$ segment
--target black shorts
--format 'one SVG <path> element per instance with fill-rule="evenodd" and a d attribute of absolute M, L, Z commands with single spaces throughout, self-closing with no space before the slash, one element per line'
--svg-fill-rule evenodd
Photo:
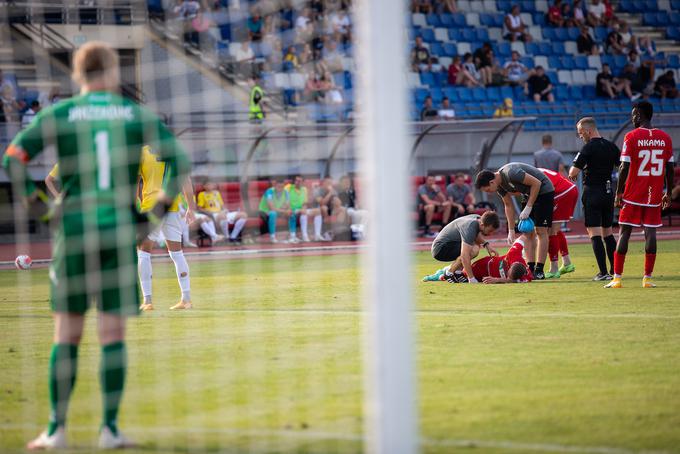
<path fill-rule="evenodd" d="M 554 206 L 554 192 L 550 192 L 543 194 L 539 194 L 530 213 L 530 218 L 534 221 L 535 227 L 541 227 L 550 228 L 552 225 Z M 526 205 L 526 198 L 522 203 L 522 210 Z"/>
<path fill-rule="evenodd" d="M 458 258 L 461 253 L 462 243 L 458 241 L 439 241 L 439 242 L 435 240 L 432 244 L 431 251 L 433 258 L 438 261 L 447 262 L 451 262 Z"/>
<path fill-rule="evenodd" d="M 614 209 L 614 196 L 613 191 L 609 190 L 605 187 L 591 186 L 584 186 L 582 197 L 582 201 L 584 209 L 584 223 L 586 227 L 598 227 L 609 228 L 613 225 Z"/>

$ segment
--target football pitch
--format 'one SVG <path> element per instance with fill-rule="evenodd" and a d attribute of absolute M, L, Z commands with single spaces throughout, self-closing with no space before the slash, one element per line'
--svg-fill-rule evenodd
<path fill-rule="evenodd" d="M 630 243 L 623 290 L 605 290 L 590 278 L 596 273 L 590 244 L 570 247 L 577 271 L 554 281 L 494 286 L 419 282 L 438 267 L 427 251 L 413 254 L 419 422 L 423 452 L 575 452 L 579 453 L 680 452 L 680 241 L 660 241 L 655 273 L 658 289 L 640 288 L 643 257 L 643 242 Z M 181 313 L 169 312 L 179 293 L 172 262 L 154 261 L 154 310 L 130 322 L 128 331 L 129 371 L 119 426 L 142 446 L 137 452 L 355 453 L 362 450 L 363 419 L 362 414 L 363 384 L 361 258 L 355 254 L 280 258 L 190 261 L 194 310 Z M 0 452 L 23 452 L 23 444 L 42 429 L 48 417 L 47 370 L 52 324 L 48 304 L 48 272 L 44 269 L 0 272 Z M 90 313 L 80 354 L 79 373 L 69 413 L 68 437 L 75 452 L 89 452 L 96 442 L 101 406 L 97 373 L 99 356 L 94 313 Z"/>

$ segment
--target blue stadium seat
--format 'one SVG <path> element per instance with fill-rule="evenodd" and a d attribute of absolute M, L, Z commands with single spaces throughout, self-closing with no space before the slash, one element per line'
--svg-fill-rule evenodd
<path fill-rule="evenodd" d="M 670 23 L 674 25 L 680 25 L 680 11 L 672 11 L 669 16 L 670 20 Z"/>
<path fill-rule="evenodd" d="M 472 104 L 467 106 L 467 110 L 468 116 L 476 117 L 480 117 L 483 115 L 483 111 L 481 106 L 474 104 Z"/>
<path fill-rule="evenodd" d="M 552 45 L 551 43 L 546 41 L 547 42 L 542 42 L 538 43 L 539 49 L 539 53 L 540 55 L 549 56 L 553 54 Z"/>
<path fill-rule="evenodd" d="M 471 89 L 470 89 L 463 87 L 457 87 L 458 94 L 458 98 L 463 102 L 468 102 L 472 101 L 472 96 Z"/>
<path fill-rule="evenodd" d="M 440 57 L 444 55 L 445 55 L 445 53 L 442 45 L 438 42 L 431 42 L 429 50 L 431 55 L 432 55 Z"/>
<path fill-rule="evenodd" d="M 560 57 L 561 67 L 563 69 L 572 70 L 570 69 L 575 69 L 574 59 L 572 56 L 568 55 L 563 55 L 565 56 Z"/>
<path fill-rule="evenodd" d="M 513 3 L 511 0 L 497 0 L 496 4 L 497 6 L 497 10 L 505 13 L 509 13 Z"/>
<path fill-rule="evenodd" d="M 680 0 L 671 0 L 671 8 L 674 10 L 680 10 Z"/>
<path fill-rule="evenodd" d="M 461 40 L 469 42 L 476 41 L 476 33 L 474 29 L 468 28 L 466 28 L 461 30 Z M 475 47 L 472 48 L 475 49 Z"/>
<path fill-rule="evenodd" d="M 448 31 L 449 39 L 452 41 L 456 42 L 461 40 L 460 33 L 460 29 L 454 28 L 450 28 Z"/>
<path fill-rule="evenodd" d="M 479 16 L 479 20 L 481 25 L 487 27 L 492 27 L 494 26 L 494 22 L 493 15 L 488 13 L 481 13 Z"/>
<path fill-rule="evenodd" d="M 551 56 L 549 57 L 548 58 L 548 65 L 551 69 L 555 70 L 560 69 L 562 68 L 562 64 L 560 58 L 560 57 L 555 56 Z"/>
<path fill-rule="evenodd" d="M 532 13 L 536 12 L 535 1 L 533 0 L 523 0 L 521 3 L 521 8 L 522 12 Z"/>
<path fill-rule="evenodd" d="M 614 67 L 617 69 L 622 69 L 625 65 L 627 61 L 627 56 L 625 55 L 615 55 L 614 58 Z"/>
<path fill-rule="evenodd" d="M 443 87 L 442 91 L 445 96 L 448 97 L 451 103 L 455 103 L 455 102 L 459 101 L 459 98 L 457 90 L 454 87 L 448 86 L 444 88 Z"/>
<path fill-rule="evenodd" d="M 426 22 L 429 26 L 436 27 L 441 27 L 442 23 L 441 22 L 438 14 L 427 14 L 426 17 Z"/>
<path fill-rule="evenodd" d="M 646 0 L 645 3 L 645 10 L 648 11 L 658 11 L 659 9 L 657 0 Z"/>
<path fill-rule="evenodd" d="M 476 87 L 472 89 L 472 99 L 475 101 L 486 101 L 487 99 L 487 93 L 486 88 L 480 87 Z"/>
<path fill-rule="evenodd" d="M 514 107 L 514 114 L 518 116 L 522 116 L 526 115 L 526 111 L 523 106 L 516 106 L 518 107 Z"/>
<path fill-rule="evenodd" d="M 463 27 L 467 26 L 465 15 L 461 13 L 457 13 L 453 14 L 453 20 L 456 27 Z"/>
<path fill-rule="evenodd" d="M 455 26 L 454 17 L 450 14 L 441 14 L 440 17 L 440 21 L 443 27 L 446 28 L 450 28 Z"/>
<path fill-rule="evenodd" d="M 596 97 L 596 90 L 594 86 L 590 85 L 587 85 L 582 87 L 583 91 L 583 95 L 584 99 L 595 99 Z"/>
<path fill-rule="evenodd" d="M 619 4 L 618 10 L 622 12 L 635 12 L 634 9 L 633 1 L 631 0 L 621 0 Z"/>
<path fill-rule="evenodd" d="M 501 87 L 500 88 L 500 94 L 502 99 L 509 98 L 513 98 L 513 94 L 512 87 L 508 86 L 503 86 Z"/>
<path fill-rule="evenodd" d="M 494 18 L 494 26 L 497 27 L 503 27 L 505 14 L 497 14 L 493 16 Z"/>
<path fill-rule="evenodd" d="M 221 39 L 223 40 L 230 41 L 232 40 L 231 29 L 231 25 L 227 23 L 228 24 L 223 24 L 219 27 Z"/>
<path fill-rule="evenodd" d="M 603 42 L 607 39 L 608 31 L 606 27 L 595 27 L 593 30 L 593 34 L 594 40 L 599 42 Z"/>
<path fill-rule="evenodd" d="M 423 40 L 424 41 L 429 43 L 433 42 L 437 39 L 435 39 L 434 31 L 431 29 L 423 28 L 425 29 L 421 29 L 421 36 Z"/>
<path fill-rule="evenodd" d="M 583 55 L 579 55 L 575 57 L 574 58 L 574 65 L 575 69 L 582 69 L 584 70 L 589 69 L 587 57 Z"/>
<path fill-rule="evenodd" d="M 569 37 L 568 32 L 566 28 L 554 28 L 554 36 L 556 40 L 560 41 L 564 41 L 569 40 Z M 544 36 L 545 34 L 545 30 L 544 30 Z"/>
<path fill-rule="evenodd" d="M 680 68 L 680 56 L 677 54 L 670 54 L 668 58 L 668 66 L 675 69 Z"/>
<path fill-rule="evenodd" d="M 571 27 L 567 29 L 569 40 L 577 41 L 579 34 L 580 36 L 580 31 L 578 27 Z"/>
<path fill-rule="evenodd" d="M 544 39 L 550 41 L 554 41 L 557 39 L 556 34 L 556 29 L 552 27 L 547 27 L 542 29 L 542 34 Z"/>
<path fill-rule="evenodd" d="M 525 50 L 527 55 L 539 55 L 539 47 L 537 43 L 535 42 L 530 42 L 525 44 Z"/>
<path fill-rule="evenodd" d="M 448 82 L 448 73 L 443 71 L 439 71 L 439 72 L 434 73 L 436 85 L 440 87 L 444 87 L 447 86 Z"/>
<path fill-rule="evenodd" d="M 421 85 L 432 87 L 436 86 L 435 85 L 435 81 L 434 76 L 432 73 L 428 72 L 422 72 L 420 75 L 420 79 Z"/>
<path fill-rule="evenodd" d="M 569 88 L 569 96 L 573 99 L 582 99 L 583 95 L 582 86 L 572 86 L 570 87 Z"/>
<path fill-rule="evenodd" d="M 563 42 L 555 42 L 553 43 L 552 44 L 552 50 L 553 54 L 560 55 L 566 54 L 565 53 L 565 47 Z"/>
<path fill-rule="evenodd" d="M 527 68 L 532 69 L 535 67 L 534 61 L 532 57 L 522 57 L 520 60 Z"/>
<path fill-rule="evenodd" d="M 499 42 L 497 46 L 498 48 L 498 56 L 505 57 L 510 56 L 511 54 L 511 46 L 509 42 Z"/>
<path fill-rule="evenodd" d="M 569 91 L 566 85 L 557 85 L 554 90 L 554 94 L 556 99 L 563 100 L 569 99 Z"/>
<path fill-rule="evenodd" d="M 476 35 L 476 39 L 479 41 L 487 41 L 489 40 L 489 36 L 488 31 L 486 28 L 477 28 L 475 29 Z"/>
<path fill-rule="evenodd" d="M 648 12 L 643 14 L 643 21 L 644 25 L 651 26 L 658 26 L 657 17 L 656 13 L 655 13 Z"/>
<path fill-rule="evenodd" d="M 485 90 L 487 90 L 487 97 L 490 101 L 499 102 L 503 99 L 501 93 L 500 88 L 498 87 L 489 87 Z"/>
<path fill-rule="evenodd" d="M 433 100 L 433 104 L 436 106 L 440 104 L 442 99 L 443 99 L 443 93 L 441 89 L 437 87 L 430 89 L 430 96 L 431 94 Z"/>
<path fill-rule="evenodd" d="M 534 116 L 539 115 L 539 112 L 535 102 L 530 102 L 524 105 L 525 114 L 528 115 Z"/>
<path fill-rule="evenodd" d="M 671 23 L 670 18 L 670 16 L 665 12 L 658 12 L 660 13 L 656 13 L 657 21 L 657 25 L 662 26 L 666 26 L 670 24 Z"/>
<path fill-rule="evenodd" d="M 545 14 L 541 12 L 537 12 L 533 14 L 533 21 L 534 25 L 537 25 L 542 27 L 550 25 L 547 22 Z"/>
<path fill-rule="evenodd" d="M 443 44 L 443 51 L 445 56 L 449 57 L 453 57 L 457 55 L 457 46 L 453 43 L 448 42 Z"/>
<path fill-rule="evenodd" d="M 524 99 L 525 97 L 524 93 L 523 88 L 522 86 L 514 86 L 513 88 L 512 86 L 513 94 L 513 98 L 516 99 Z"/>
<path fill-rule="evenodd" d="M 416 88 L 414 92 L 417 105 L 419 106 L 423 103 L 429 92 L 427 89 L 423 88 Z"/>

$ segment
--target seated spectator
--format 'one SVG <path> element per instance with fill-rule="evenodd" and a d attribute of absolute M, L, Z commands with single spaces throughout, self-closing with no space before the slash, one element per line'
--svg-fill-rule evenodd
<path fill-rule="evenodd" d="M 465 85 L 466 87 L 470 87 L 479 86 L 480 84 L 463 66 L 461 62 L 461 58 L 459 56 L 455 56 L 448 70 L 448 83 L 451 85 Z"/>
<path fill-rule="evenodd" d="M 610 0 L 601 0 L 605 7 L 604 17 L 606 22 L 606 24 L 611 24 L 619 19 L 614 15 L 614 9 L 612 5 Z"/>
<path fill-rule="evenodd" d="M 19 113 L 21 109 L 21 104 L 16 100 L 14 88 L 8 83 L 3 83 L 0 86 L 0 105 L 2 108 L 4 116 L 6 122 L 11 123 L 19 123 Z"/>
<path fill-rule="evenodd" d="M 354 238 L 362 238 L 368 222 L 368 211 L 360 208 L 357 199 L 355 189 L 349 176 L 345 175 L 340 178 L 337 190 L 337 195 L 349 218 L 351 231 Z"/>
<path fill-rule="evenodd" d="M 40 103 L 36 100 L 31 102 L 30 107 L 24 114 L 22 118 L 21 125 L 23 129 L 28 126 L 33 119 L 41 109 Z"/>
<path fill-rule="evenodd" d="M 259 214 L 261 218 L 267 225 L 271 243 L 277 243 L 276 232 L 276 228 L 277 220 L 279 216 L 289 219 L 293 216 L 290 207 L 289 194 L 284 188 L 284 183 L 282 179 L 278 178 L 272 178 L 272 186 L 266 190 L 261 199 L 259 206 Z"/>
<path fill-rule="evenodd" d="M 507 14 L 504 20 L 504 38 L 510 41 L 515 41 L 520 40 L 525 42 L 529 42 L 532 40 L 531 36 L 527 32 L 527 27 L 523 22 L 520 15 L 521 11 L 519 5 L 514 5 L 511 10 L 511 12 Z"/>
<path fill-rule="evenodd" d="M 255 55 L 253 49 L 252 49 L 248 40 L 244 40 L 241 44 L 235 53 L 235 58 L 239 73 L 246 77 L 251 77 L 254 72 L 254 66 Z"/>
<path fill-rule="evenodd" d="M 577 48 L 578 52 L 583 54 L 590 55 L 599 55 L 600 51 L 598 46 L 590 34 L 587 26 L 584 25 L 580 27 L 580 34 L 577 39 Z"/>
<path fill-rule="evenodd" d="M 412 0 L 411 10 L 413 13 L 432 14 L 434 11 L 433 0 Z"/>
<path fill-rule="evenodd" d="M 512 98 L 505 98 L 503 104 L 494 111 L 493 118 L 514 117 L 513 106 L 513 102 Z"/>
<path fill-rule="evenodd" d="M 529 75 L 529 70 L 520 60 L 520 54 L 516 51 L 512 51 L 511 59 L 505 63 L 503 70 L 503 74 L 509 84 L 514 85 L 518 85 L 523 83 Z"/>
<path fill-rule="evenodd" d="M 605 26 L 607 25 L 606 10 L 606 5 L 599 0 L 591 0 L 591 4 L 588 5 L 587 10 L 587 16 L 586 20 L 591 27 Z"/>
<path fill-rule="evenodd" d="M 543 66 L 537 66 L 533 75 L 529 77 L 525 85 L 525 93 L 529 95 L 535 102 L 545 101 L 554 102 L 554 96 L 552 92 L 553 86 L 545 72 Z"/>
<path fill-rule="evenodd" d="M 285 186 L 285 190 L 289 193 L 290 206 L 292 213 L 289 222 L 290 237 L 289 242 L 294 243 L 298 242 L 296 234 L 296 219 L 299 219 L 302 241 L 309 242 L 310 240 L 308 233 L 308 217 L 312 215 L 314 226 L 314 241 L 323 241 L 321 233 L 323 222 L 321 211 L 319 208 L 310 208 L 307 188 L 304 184 L 304 178 L 300 175 L 296 175 L 291 183 Z"/>
<path fill-rule="evenodd" d="M 325 92 L 323 89 L 324 87 L 321 81 L 321 77 L 314 71 L 310 71 L 307 76 L 305 87 L 303 92 L 304 98 L 307 102 L 323 102 L 325 99 Z"/>
<path fill-rule="evenodd" d="M 618 31 L 619 27 L 616 22 L 607 36 L 605 43 L 605 49 L 608 54 L 617 55 L 622 55 L 626 53 L 625 47 L 623 43 L 623 39 L 621 35 Z"/>
<path fill-rule="evenodd" d="M 328 39 L 324 45 L 322 53 L 323 55 L 323 60 L 326 65 L 326 69 L 332 72 L 339 72 L 343 71 L 343 56 L 339 49 L 336 41 L 332 39 Z"/>
<path fill-rule="evenodd" d="M 475 65 L 481 76 L 481 83 L 484 85 L 491 85 L 492 79 L 493 51 L 490 42 L 486 42 L 474 52 L 473 57 Z"/>
<path fill-rule="evenodd" d="M 428 95 L 424 101 L 423 108 L 421 109 L 420 118 L 421 121 L 429 121 L 438 119 L 438 111 L 433 108 L 432 97 Z"/>
<path fill-rule="evenodd" d="M 247 20 L 247 24 L 248 34 L 251 41 L 255 43 L 259 43 L 262 39 L 263 35 L 263 30 L 264 22 L 260 12 L 259 8 L 253 7 L 251 11 L 251 16 Z"/>
<path fill-rule="evenodd" d="M 314 31 L 314 24 L 311 18 L 311 10 L 308 8 L 304 8 L 302 12 L 295 21 L 296 41 L 299 43 L 305 43 L 310 41 L 313 35 Z"/>
<path fill-rule="evenodd" d="M 196 18 L 201 8 L 199 1 L 189 0 L 183 0 L 173 7 L 173 13 L 179 24 L 177 24 L 181 27 L 184 40 L 186 44 L 198 44 L 198 35 L 192 26 L 192 20 Z"/>
<path fill-rule="evenodd" d="M 324 101 L 329 104 L 340 104 L 343 102 L 343 98 L 339 88 L 335 84 L 334 78 L 330 72 L 326 71 L 321 78 L 320 84 L 320 88 L 325 94 Z"/>
<path fill-rule="evenodd" d="M 653 65 L 650 69 L 649 65 L 644 65 L 637 69 L 632 64 L 628 63 L 624 67 L 619 79 L 624 79 L 628 81 L 632 93 L 631 100 L 634 101 L 642 96 L 646 97 L 654 91 L 648 88 L 653 78 Z"/>
<path fill-rule="evenodd" d="M 211 239 L 212 246 L 221 243 L 225 239 L 223 235 L 217 234 L 216 228 L 211 216 L 198 212 L 194 212 L 194 217 L 193 221 L 183 223 L 182 241 L 184 246 L 189 247 L 197 247 L 197 244 L 191 240 L 191 233 L 200 230 Z M 181 202 L 178 207 L 181 218 L 185 220 L 188 204 L 185 198 L 181 198 Z"/>
<path fill-rule="evenodd" d="M 240 242 L 240 235 L 242 230 L 246 223 L 247 217 L 247 213 L 239 210 L 229 211 L 225 205 L 215 183 L 209 181 L 204 186 L 204 190 L 199 193 L 197 197 L 197 208 L 199 212 L 211 217 L 215 224 L 221 228 L 225 238 L 229 238 L 230 243 L 236 243 Z M 233 227 L 230 234 L 229 227 L 231 224 Z"/>
<path fill-rule="evenodd" d="M 438 117 L 443 120 L 453 120 L 455 117 L 455 112 L 453 108 L 450 104 L 449 97 L 443 97 L 441 105 L 438 111 Z"/>
<path fill-rule="evenodd" d="M 547 20 L 549 24 L 555 27 L 561 27 L 565 26 L 565 19 L 562 13 L 562 0 L 554 0 L 553 5 L 550 6 L 546 15 Z"/>
<path fill-rule="evenodd" d="M 446 190 L 448 199 L 451 203 L 453 212 L 455 210 L 454 217 L 458 217 L 474 213 L 475 207 L 474 208 L 475 200 L 474 194 L 470 185 L 465 182 L 465 174 L 459 172 L 455 177 L 454 181 L 447 186 Z"/>
<path fill-rule="evenodd" d="M 421 36 L 416 36 L 415 41 L 415 45 L 411 53 L 411 63 L 413 71 L 421 72 L 424 71 L 431 71 L 430 54 L 428 49 L 423 45 L 423 41 Z"/>
<path fill-rule="evenodd" d="M 323 239 L 330 240 L 334 232 L 346 230 L 347 218 L 347 210 L 342 204 L 332 178 L 326 176 L 319 186 L 315 187 L 313 192 L 314 202 L 313 208 L 319 208 L 322 215 L 328 224 L 332 222 L 334 217 L 334 222 L 331 226 L 331 233 L 324 234 Z"/>
<path fill-rule="evenodd" d="M 636 69 L 640 67 L 642 62 L 642 61 L 637 51 L 633 50 L 631 50 L 628 54 L 627 58 L 626 63 L 629 64 L 633 65 Z"/>
<path fill-rule="evenodd" d="M 563 15 L 567 20 L 571 20 L 574 26 L 579 26 L 586 25 L 586 16 L 583 8 L 583 4 L 582 0 L 573 0 L 573 6 L 570 6 L 568 2 L 563 5 Z"/>
<path fill-rule="evenodd" d="M 678 90 L 674 78 L 674 74 L 672 70 L 668 70 L 657 79 L 655 83 L 654 89 L 655 93 L 662 99 L 674 99 L 678 97 Z"/>
<path fill-rule="evenodd" d="M 466 71 L 472 78 L 478 86 L 483 86 L 482 76 L 478 70 L 473 60 L 473 57 L 471 53 L 466 53 L 463 58 L 463 67 Z"/>
<path fill-rule="evenodd" d="M 348 43 L 352 41 L 351 28 L 351 21 L 345 8 L 341 8 L 341 9 L 331 14 L 330 21 L 336 42 Z"/>
<path fill-rule="evenodd" d="M 455 13 L 459 11 L 458 10 L 456 0 L 435 0 L 435 7 L 437 14 Z"/>
<path fill-rule="evenodd" d="M 596 94 L 600 97 L 607 97 L 611 99 L 616 99 L 621 92 L 625 92 L 627 97 L 632 98 L 631 85 L 631 81 L 625 78 L 619 79 L 614 77 L 611 72 L 609 65 L 605 62 L 602 66 L 602 71 L 597 75 L 596 82 Z"/>
<path fill-rule="evenodd" d="M 432 237 L 436 235 L 431 232 L 431 225 L 434 213 L 440 210 L 443 214 L 442 221 L 442 225 L 448 224 L 450 217 L 452 204 L 443 193 L 435 180 L 434 176 L 427 176 L 425 183 L 419 186 L 418 190 L 417 201 L 416 201 L 419 211 L 423 211 L 425 215 L 425 226 L 423 236 L 428 237 Z"/>
<path fill-rule="evenodd" d="M 299 66 L 296 48 L 294 45 L 290 45 L 283 59 L 283 67 L 284 71 L 289 72 L 295 71 Z"/>

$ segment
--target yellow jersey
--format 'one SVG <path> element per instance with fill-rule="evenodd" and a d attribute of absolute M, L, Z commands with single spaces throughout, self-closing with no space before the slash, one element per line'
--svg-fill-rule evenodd
<path fill-rule="evenodd" d="M 140 211 L 143 213 L 152 209 L 157 202 L 158 195 L 162 187 L 165 176 L 165 163 L 157 160 L 156 156 L 152 153 L 150 147 L 144 146 L 142 150 L 142 155 L 139 174 L 142 181 L 142 185 Z M 170 212 L 175 212 L 179 211 L 180 196 L 178 196 L 168 210 Z"/>
<path fill-rule="evenodd" d="M 219 191 L 215 190 L 211 191 L 203 191 L 198 194 L 197 205 L 200 208 L 204 210 L 212 213 L 216 213 L 222 211 L 224 204 L 223 200 Z"/>
<path fill-rule="evenodd" d="M 48 175 L 53 178 L 58 179 L 59 179 L 59 163 L 55 164 L 51 170 Z"/>

